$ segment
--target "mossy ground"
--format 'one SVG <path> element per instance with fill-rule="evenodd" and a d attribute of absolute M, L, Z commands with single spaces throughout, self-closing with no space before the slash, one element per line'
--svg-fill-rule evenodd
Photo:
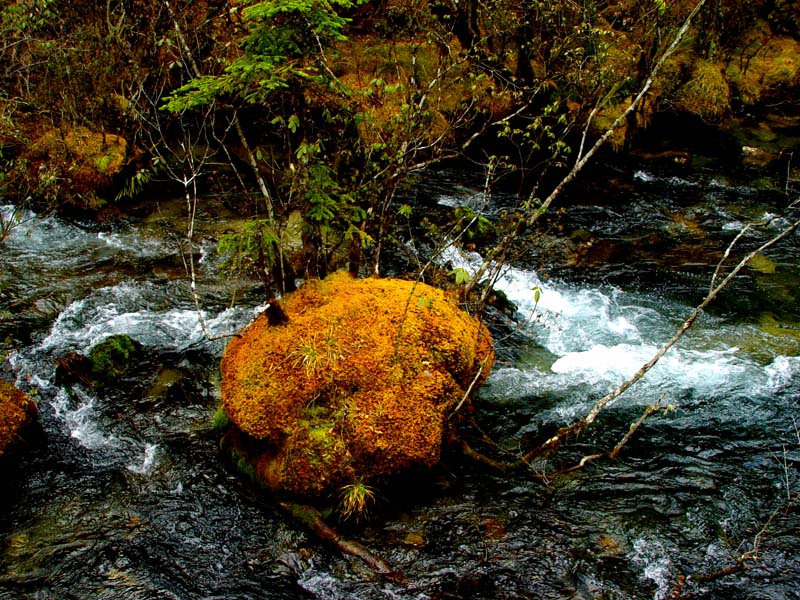
<path fill-rule="evenodd" d="M 238 430 L 233 446 L 247 446 L 261 482 L 272 488 L 304 495 L 317 495 L 357 481 L 363 481 L 417 467 L 429 467 L 438 462 L 447 419 L 476 376 L 482 381 L 492 368 L 493 354 L 490 334 L 480 322 L 464 312 L 442 291 L 423 284 L 393 279 L 354 279 L 344 272 L 320 281 L 310 281 L 284 301 L 289 323 L 271 327 L 263 314 L 240 337 L 231 341 L 222 360 L 222 404 Z"/>

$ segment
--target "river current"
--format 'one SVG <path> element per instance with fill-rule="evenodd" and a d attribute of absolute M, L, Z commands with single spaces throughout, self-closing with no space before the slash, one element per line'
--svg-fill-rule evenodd
<path fill-rule="evenodd" d="M 641 382 L 608 407 L 595 424 L 548 463 L 535 463 L 538 474 L 494 474 L 449 454 L 430 476 L 406 481 L 380 499 L 374 516 L 359 524 L 339 523 L 342 532 L 376 552 L 406 576 L 402 582 L 381 579 L 356 560 L 347 559 L 295 525 L 268 497 L 228 472 L 220 460 L 212 417 L 218 402 L 218 364 L 225 340 L 208 341 L 200 327 L 174 237 L 156 218 L 110 228 L 69 223 L 52 216 L 27 214 L 0 249 L 2 317 L 6 374 L 39 399 L 42 440 L 14 464 L 4 464 L 0 520 L 0 598 L 340 599 L 570 598 L 667 599 L 687 576 L 681 592 L 688 598 L 800 598 L 800 517 L 795 496 L 800 492 L 800 334 L 796 295 L 798 239 L 794 237 L 740 278 Z M 474 419 L 496 452 L 511 458 L 587 412 L 597 400 L 638 370 L 675 332 L 706 292 L 717 256 L 746 221 L 761 221 L 765 226 L 745 239 L 751 246 L 783 226 L 780 194 L 762 194 L 755 184 L 702 173 L 680 177 L 639 168 L 618 176 L 626 191 L 612 203 L 585 195 L 570 200 L 567 228 L 575 232 L 577 263 L 533 269 L 542 256 L 508 269 L 498 286 L 517 307 L 516 320 L 496 324 L 497 365 L 475 403 Z M 258 289 L 244 281 L 233 303 L 214 252 L 212 223 L 200 214 L 196 252 L 203 318 L 212 333 L 234 332 L 265 307 Z M 111 389 L 95 391 L 57 380 L 54 361 L 118 333 L 130 334 L 147 353 L 140 367 Z M 613 447 L 647 406 L 658 402 L 671 410 L 651 416 L 614 461 L 597 460 L 568 475 L 548 479 L 542 475 Z M 425 195 L 439 207 L 470 203 L 478 192 L 449 173 L 440 175 Z M 473 269 L 478 256 L 449 249 L 444 259 L 454 266 Z M 591 264 L 586 255 L 605 247 L 604 261 Z"/>

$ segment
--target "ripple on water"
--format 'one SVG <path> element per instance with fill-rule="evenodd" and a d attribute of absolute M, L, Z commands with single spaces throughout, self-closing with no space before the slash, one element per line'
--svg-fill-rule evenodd
<path fill-rule="evenodd" d="M 216 398 L 203 384 L 150 398 L 147 382 L 125 382 L 122 390 L 95 395 L 75 385 L 69 392 L 54 383 L 53 358 L 71 351 L 84 352 L 106 336 L 122 332 L 137 338 L 155 358 L 141 378 L 154 377 L 165 357 L 188 363 L 186 378 L 211 379 L 188 349 L 200 348 L 212 372 L 224 343 L 205 344 L 185 282 L 143 272 L 131 277 L 131 267 L 172 252 L 168 242 L 139 236 L 135 231 L 89 232 L 53 218 L 33 219 L 13 232 L 0 262 L 31 277 L 30 286 L 54 286 L 64 310 L 28 347 L 13 350 L 9 359 L 21 385 L 39 388 L 48 447 L 7 480 L 13 490 L 2 502 L 3 569 L 0 596 L 26 590 L 39 596 L 151 598 L 457 598 L 666 598 L 677 575 L 724 566 L 754 535 L 785 498 L 785 463 L 794 468 L 796 453 L 781 463 L 783 445 L 794 452 L 799 358 L 777 355 L 758 363 L 734 348 L 739 325 L 707 316 L 639 385 L 624 396 L 565 451 L 570 461 L 615 444 L 644 406 L 662 398 L 679 406 L 676 412 L 651 418 L 615 462 L 599 462 L 547 486 L 527 473 L 497 476 L 448 458 L 429 491 L 419 478 L 407 485 L 411 499 L 399 508 L 391 497 L 380 519 L 349 530 L 372 550 L 393 557 L 409 578 L 406 585 L 376 580 L 358 564 L 331 552 L 275 511 L 272 500 L 225 471 L 219 460 L 216 436 L 207 425 Z M 509 269 L 499 284 L 525 317 L 537 313 L 515 339 L 535 349 L 515 348 L 507 365 L 498 365 L 481 394 L 475 416 L 516 454 L 531 440 L 587 413 L 594 401 L 637 369 L 674 331 L 692 307 L 662 292 L 634 293 L 610 284 L 542 280 L 532 271 Z M 768 569 L 747 573 L 732 583 L 733 594 L 790 597 L 800 580 L 796 511 L 783 511 L 763 540 Z M 203 315 L 213 332 L 234 331 L 245 324 L 264 307 L 228 308 L 220 300 Z M 682 192 L 698 187 L 691 181 L 654 181 L 657 176 L 643 172 L 634 178 L 647 189 L 675 187 L 675 199 L 656 198 L 657 207 L 672 205 Z M 448 250 L 445 259 L 472 271 L 481 257 Z M 664 217 L 640 201 L 636 223 Z M 203 241 L 200 267 L 211 261 L 213 242 Z M 457 204 L 468 204 L 478 196 L 456 188 Z M 719 214 L 720 223 L 742 220 L 738 209 Z M 612 217 L 626 220 L 624 205 Z"/>

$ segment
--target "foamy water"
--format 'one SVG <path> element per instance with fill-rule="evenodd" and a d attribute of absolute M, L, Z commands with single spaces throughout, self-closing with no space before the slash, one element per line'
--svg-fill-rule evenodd
<path fill-rule="evenodd" d="M 578 285 L 542 280 L 532 271 L 508 268 L 494 287 L 503 291 L 516 306 L 532 346 L 539 346 L 553 358 L 549 364 L 507 368 L 496 367 L 486 391 L 489 397 L 511 394 L 539 395 L 577 388 L 592 388 L 597 395 L 610 391 L 634 375 L 674 334 L 693 310 L 693 306 L 660 305 L 657 296 L 628 292 L 612 286 Z M 778 356 L 768 365 L 759 364 L 736 347 L 720 340 L 736 339 L 738 332 L 732 329 L 727 336 L 718 334 L 727 327 L 711 316 L 702 316 L 690 331 L 659 362 L 627 396 L 629 402 L 650 404 L 660 396 L 665 403 L 680 402 L 688 396 L 695 398 L 723 396 L 728 400 L 761 395 L 776 382 L 790 382 L 800 371 L 797 359 Z M 441 259 L 474 274 L 480 262 L 480 256 L 449 247 Z M 565 411 L 565 416 L 574 417 L 573 411 Z"/>

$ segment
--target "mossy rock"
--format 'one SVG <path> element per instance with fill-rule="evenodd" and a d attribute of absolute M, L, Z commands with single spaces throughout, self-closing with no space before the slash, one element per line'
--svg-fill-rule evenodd
<path fill-rule="evenodd" d="M 125 376 L 134 364 L 141 360 L 141 344 L 125 334 L 120 334 L 111 336 L 91 348 L 88 356 L 90 363 L 90 372 L 92 380 L 100 386 Z"/>
<path fill-rule="evenodd" d="M 105 202 L 102 196 L 110 192 L 129 159 L 130 153 L 126 139 L 118 135 L 93 131 L 85 127 L 77 127 L 67 130 L 53 129 L 38 138 L 31 146 L 27 154 L 31 177 L 42 179 L 46 173 L 47 184 L 39 180 L 38 185 L 49 188 L 48 194 L 58 198 L 59 202 L 65 202 L 91 209 L 100 208 Z M 45 193 L 43 188 L 39 193 Z"/>
<path fill-rule="evenodd" d="M 222 359 L 222 403 L 234 426 L 229 431 L 222 445 L 243 471 L 267 488 L 305 496 L 318 496 L 356 481 L 361 482 L 415 468 L 426 468 L 437 464 L 451 414 L 469 389 L 473 393 L 489 374 L 494 358 L 490 334 L 481 322 L 462 311 L 444 291 L 429 286 L 396 279 L 354 279 L 346 273 L 338 273 L 322 281 L 310 281 L 286 299 L 284 309 L 289 321 L 273 326 L 266 312 L 229 344 Z"/>
<path fill-rule="evenodd" d="M 0 380 L 0 456 L 18 439 L 21 431 L 35 420 L 38 411 L 35 402 L 28 396 L 10 383 Z"/>
<path fill-rule="evenodd" d="M 34 150 L 47 155 L 50 159 L 64 161 L 72 161 L 73 168 L 85 169 L 94 173 L 99 176 L 112 176 L 118 174 L 122 169 L 127 158 L 127 143 L 125 139 L 117 135 L 92 131 L 84 127 L 76 127 L 65 132 L 58 130 L 52 130 L 46 133 L 37 140 L 34 145 Z"/>
<path fill-rule="evenodd" d="M 791 96 L 800 84 L 800 41 L 786 36 L 773 36 L 768 32 L 769 37 L 757 53 L 753 53 L 746 61 L 736 60 L 730 62 L 726 71 L 726 77 L 736 89 L 740 101 L 746 106 L 762 105 L 781 97 Z"/>
<path fill-rule="evenodd" d="M 685 112 L 697 114 L 704 119 L 714 122 L 718 122 L 730 112 L 730 89 L 723 73 L 724 65 L 701 59 L 695 62 L 690 80 L 685 83 L 677 92 L 674 102 L 677 108 Z"/>

